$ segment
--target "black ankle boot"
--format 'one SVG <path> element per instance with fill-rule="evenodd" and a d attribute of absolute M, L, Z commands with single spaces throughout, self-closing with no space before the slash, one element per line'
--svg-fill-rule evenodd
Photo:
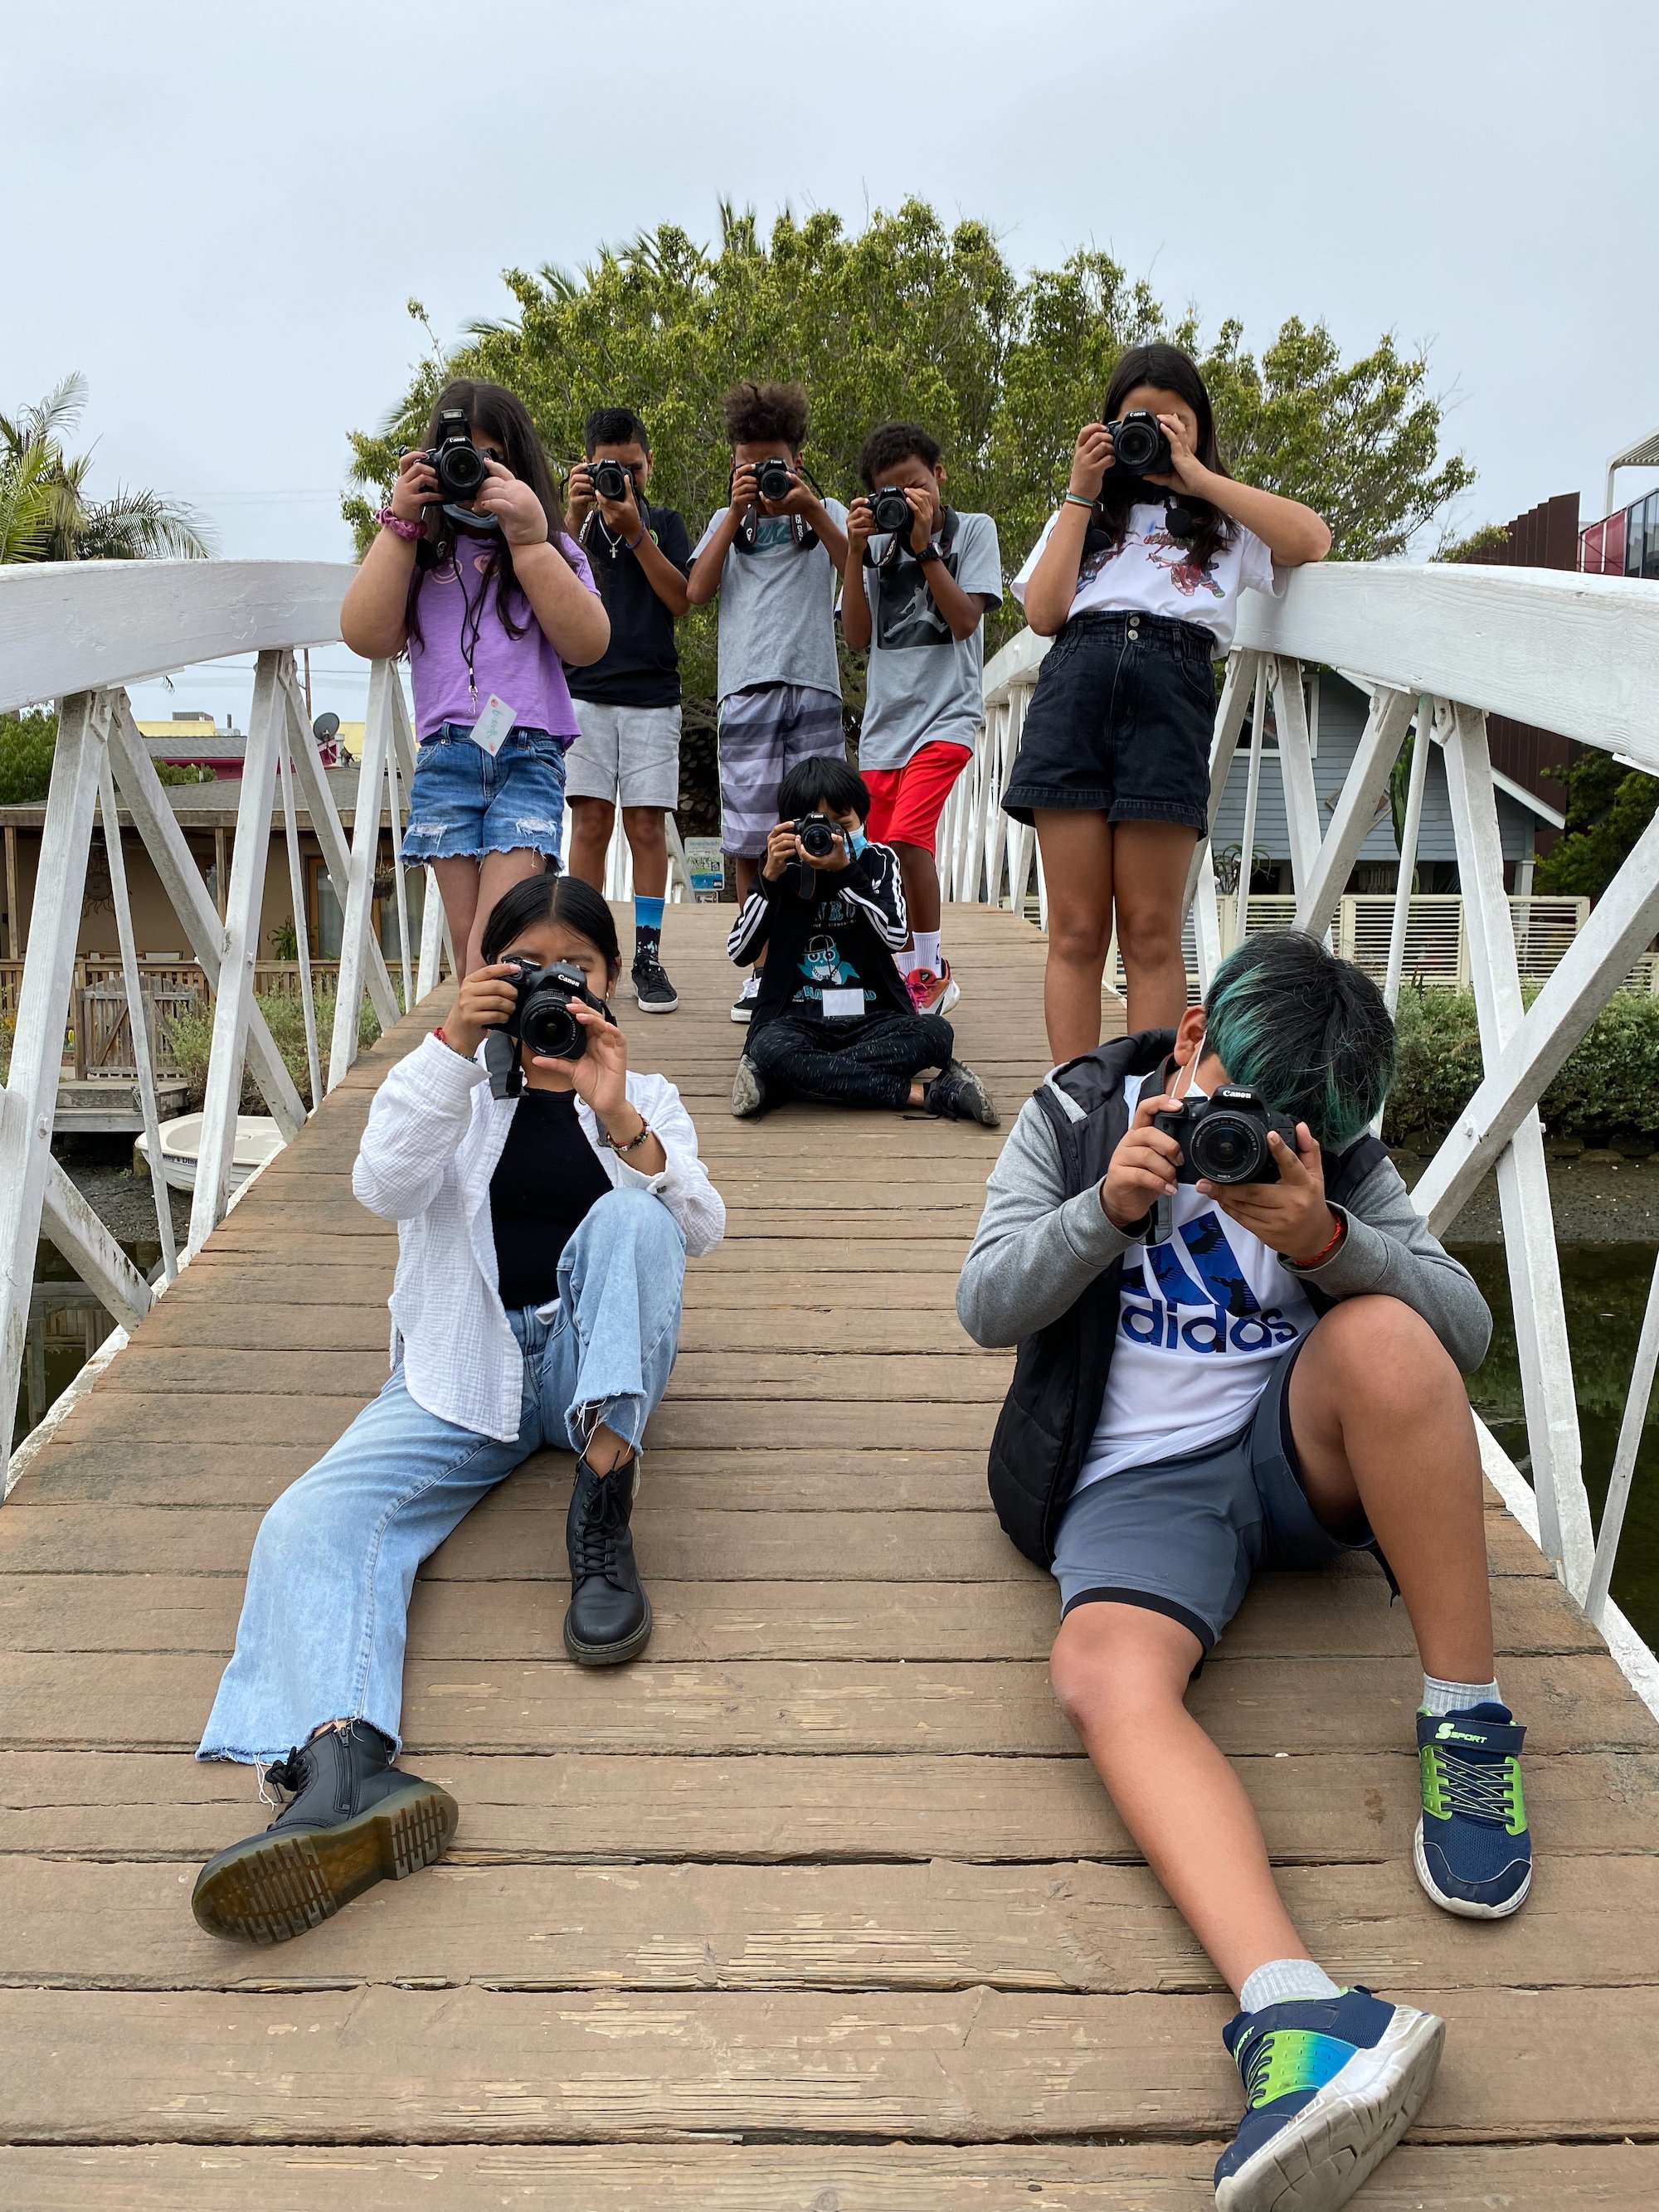
<path fill-rule="evenodd" d="M 196 1882 L 191 1905 L 198 1923 L 210 1933 L 263 1943 L 283 1941 L 313 1928 L 381 1879 L 402 1879 L 439 1859 L 456 1829 L 459 1808 L 446 1790 L 392 1766 L 391 1740 L 360 1719 L 342 1729 L 326 1730 L 265 1771 L 267 1778 L 291 1799 L 264 1832 L 228 1847 L 206 1863 Z"/>
<path fill-rule="evenodd" d="M 618 1664 L 634 1656 L 647 1642 L 652 1628 L 652 1609 L 635 1569 L 629 1522 L 637 1474 L 637 1459 L 603 1477 L 595 1474 L 583 1456 L 577 1461 L 576 1479 L 567 1520 L 567 1541 L 573 1593 L 562 1630 L 567 1651 L 580 1664 L 594 1667 Z"/>

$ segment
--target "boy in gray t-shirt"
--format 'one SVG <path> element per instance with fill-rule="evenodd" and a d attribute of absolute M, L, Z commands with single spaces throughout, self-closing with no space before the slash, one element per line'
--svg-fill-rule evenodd
<path fill-rule="evenodd" d="M 834 615 L 836 580 L 846 561 L 845 507 L 819 495 L 800 465 L 808 419 L 807 398 L 800 386 L 744 382 L 726 393 L 723 409 L 733 461 L 729 504 L 712 519 L 696 547 L 688 583 L 690 605 L 706 605 L 719 593 L 719 748 L 723 850 L 733 855 L 740 902 L 752 887 L 775 819 L 775 794 L 786 775 L 799 760 L 845 754 Z M 758 969 L 748 977 L 732 1011 L 734 1021 L 748 1022 L 758 990 Z"/>
<path fill-rule="evenodd" d="M 848 647 L 870 653 L 859 763 L 872 799 L 870 835 L 898 853 L 912 927 L 911 944 L 897 958 L 918 1012 L 944 1014 L 959 998 L 959 988 L 940 948 L 941 900 L 935 853 L 938 823 L 951 789 L 968 761 L 982 719 L 983 617 L 1002 597 L 1000 547 L 994 521 L 986 514 L 958 514 L 944 502 L 945 476 L 939 442 L 917 424 L 882 425 L 866 440 L 858 469 L 869 495 L 855 500 L 849 514 L 842 625 Z M 882 531 L 877 509 L 902 501 L 908 507 L 909 526 Z"/>

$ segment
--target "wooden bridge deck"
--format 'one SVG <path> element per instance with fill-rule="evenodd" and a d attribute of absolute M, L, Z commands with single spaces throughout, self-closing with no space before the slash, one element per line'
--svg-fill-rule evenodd
<path fill-rule="evenodd" d="M 280 1950 L 245 1952 L 199 1934 L 186 1900 L 200 1859 L 256 1824 L 246 1772 L 189 1759 L 231 1638 L 257 1517 L 380 1384 L 393 1237 L 350 1201 L 345 1177 L 374 1085 L 426 1025 L 418 1015 L 374 1052 L 241 1204 L 34 1464 L 0 1521 L 0 2204 L 21 2212 L 513 2206 L 584 2212 L 1181 2212 L 1208 2203 L 1207 2172 L 1238 2102 L 1218 2034 L 1229 2002 L 1136 1856 L 1049 1698 L 1053 1590 L 1000 1538 L 984 1498 L 983 1452 L 1007 1363 L 966 1342 L 951 1304 L 994 1133 L 798 1109 L 739 1126 L 725 1108 L 737 1048 L 718 914 L 673 912 L 668 946 L 686 1008 L 669 1022 L 630 1021 L 637 1053 L 680 1081 L 732 1214 L 726 1246 L 691 1271 L 683 1355 L 652 1436 L 636 1528 L 658 1624 L 645 1659 L 616 1675 L 580 1673 L 562 1655 L 563 1457 L 532 1462 L 432 1561 L 413 1607 L 406 1712 L 410 1762 L 453 1789 L 463 1814 L 453 1857 Z M 1541 1856 L 1533 1900 L 1517 1921 L 1488 1928 L 1440 1916 L 1412 1879 L 1413 1664 L 1405 1622 L 1370 1572 L 1262 1583 L 1194 1695 L 1245 1776 L 1311 1946 L 1338 1974 L 1433 2003 L 1451 2023 L 1445 2067 L 1414 2136 L 1364 2193 L 1364 2205 L 1568 2212 L 1659 2203 L 1659 1733 L 1516 1525 L 1492 1512 L 1501 1673 L 1530 1729 L 1529 1791 Z M 1008 915 L 956 910 L 962 1046 L 1012 1114 L 1042 1066 L 1039 940 Z"/>

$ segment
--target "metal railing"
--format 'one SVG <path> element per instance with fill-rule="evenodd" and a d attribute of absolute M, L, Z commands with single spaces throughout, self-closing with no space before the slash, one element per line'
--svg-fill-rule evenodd
<path fill-rule="evenodd" d="M 1213 823 L 1252 700 L 1259 728 L 1270 700 L 1278 726 L 1278 753 L 1250 747 L 1243 851 L 1249 850 L 1262 774 L 1279 776 L 1291 843 L 1292 896 L 1271 902 L 1219 892 L 1207 840 L 1196 848 L 1186 894 L 1192 964 L 1200 989 L 1241 928 L 1291 925 L 1342 942 L 1381 982 L 1391 1008 L 1414 971 L 1467 981 L 1476 1000 L 1485 1078 L 1414 1189 L 1415 1203 L 1437 1232 L 1447 1229 L 1486 1174 L 1496 1170 L 1510 1281 L 1540 1543 L 1571 1591 L 1585 1604 L 1644 1698 L 1659 1711 L 1659 1668 L 1607 1594 L 1659 1352 L 1659 1268 L 1649 1304 L 1599 1538 L 1587 1495 L 1538 1100 L 1613 992 L 1632 981 L 1653 988 L 1652 945 L 1659 923 L 1659 817 L 1648 826 L 1595 905 L 1566 929 L 1560 902 L 1508 896 L 1486 727 L 1488 713 L 1536 725 L 1659 774 L 1659 584 L 1506 568 L 1324 565 L 1295 571 L 1281 599 L 1246 593 L 1217 712 L 1211 755 L 1210 815 Z M 1048 898 L 1034 833 L 1000 811 L 1027 708 L 1048 641 L 1024 630 L 987 665 L 984 728 L 941 822 L 939 852 L 945 898 L 1024 906 L 1033 890 L 1045 921 Z M 1370 715 L 1332 813 L 1317 802 L 1305 708 L 1304 667 L 1334 666 L 1370 694 Z M 1455 944 L 1429 902 L 1411 896 L 1431 743 L 1443 753 L 1462 885 Z M 1397 892 L 1382 901 L 1344 898 L 1344 884 L 1386 799 L 1390 774 L 1413 728 Z M 1523 1520 L 1532 1513 L 1524 1483 L 1486 1434 L 1486 1463 Z"/>

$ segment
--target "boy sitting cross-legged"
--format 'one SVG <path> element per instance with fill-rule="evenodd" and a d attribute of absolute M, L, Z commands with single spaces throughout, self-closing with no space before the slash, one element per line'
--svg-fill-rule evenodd
<path fill-rule="evenodd" d="M 1343 2203 L 1408 2126 L 1434 2078 L 1444 2029 L 1433 2015 L 1337 1985 L 1311 1958 L 1281 1903 L 1255 1812 L 1233 1768 L 1184 1708 L 1188 1679 L 1224 1630 L 1257 1568 L 1315 1567 L 1359 1549 L 1379 1553 L 1399 1583 L 1426 1671 L 1417 1729 L 1423 1788 L 1415 1871 L 1433 1901 L 1458 1915 L 1498 1918 L 1518 1909 L 1530 1884 L 1530 1854 L 1517 1765 L 1522 1732 L 1500 1699 L 1493 1670 L 1479 1445 L 1462 1376 L 1485 1356 L 1492 1321 L 1478 1288 L 1427 1230 L 1380 1142 L 1367 1133 L 1394 1073 L 1393 1029 L 1375 985 L 1306 935 L 1277 932 L 1249 939 L 1175 1030 L 1132 1034 L 1056 1069 L 1024 1109 L 1000 1158 L 958 1291 L 958 1313 L 976 1342 L 1020 1347 L 991 1452 L 990 1489 L 1006 1531 L 1060 1583 L 1063 1616 L 1050 1661 L 1054 1690 L 1151 1867 L 1240 2000 L 1224 2037 L 1245 2082 L 1247 2112 L 1215 2174 L 1223 2212 L 1322 2211 Z M 1296 1145 L 1267 1136 L 1276 1180 L 1196 1181 L 1191 1160 L 1229 1169 L 1188 1118 L 1179 1138 L 1152 1120 L 1235 1082 L 1295 1124 Z"/>
<path fill-rule="evenodd" d="M 955 1058 L 952 1025 L 940 1016 L 917 1014 L 892 956 L 908 933 L 898 863 L 891 849 L 863 836 L 871 796 L 860 775 L 842 759 L 825 757 L 801 761 L 783 778 L 775 802 L 781 818 L 769 834 L 763 866 L 728 939 L 728 954 L 738 964 L 767 955 L 732 1098 L 732 1114 L 748 1119 L 788 1098 L 928 1112 L 994 1127 L 1000 1117 L 978 1077 Z"/>

